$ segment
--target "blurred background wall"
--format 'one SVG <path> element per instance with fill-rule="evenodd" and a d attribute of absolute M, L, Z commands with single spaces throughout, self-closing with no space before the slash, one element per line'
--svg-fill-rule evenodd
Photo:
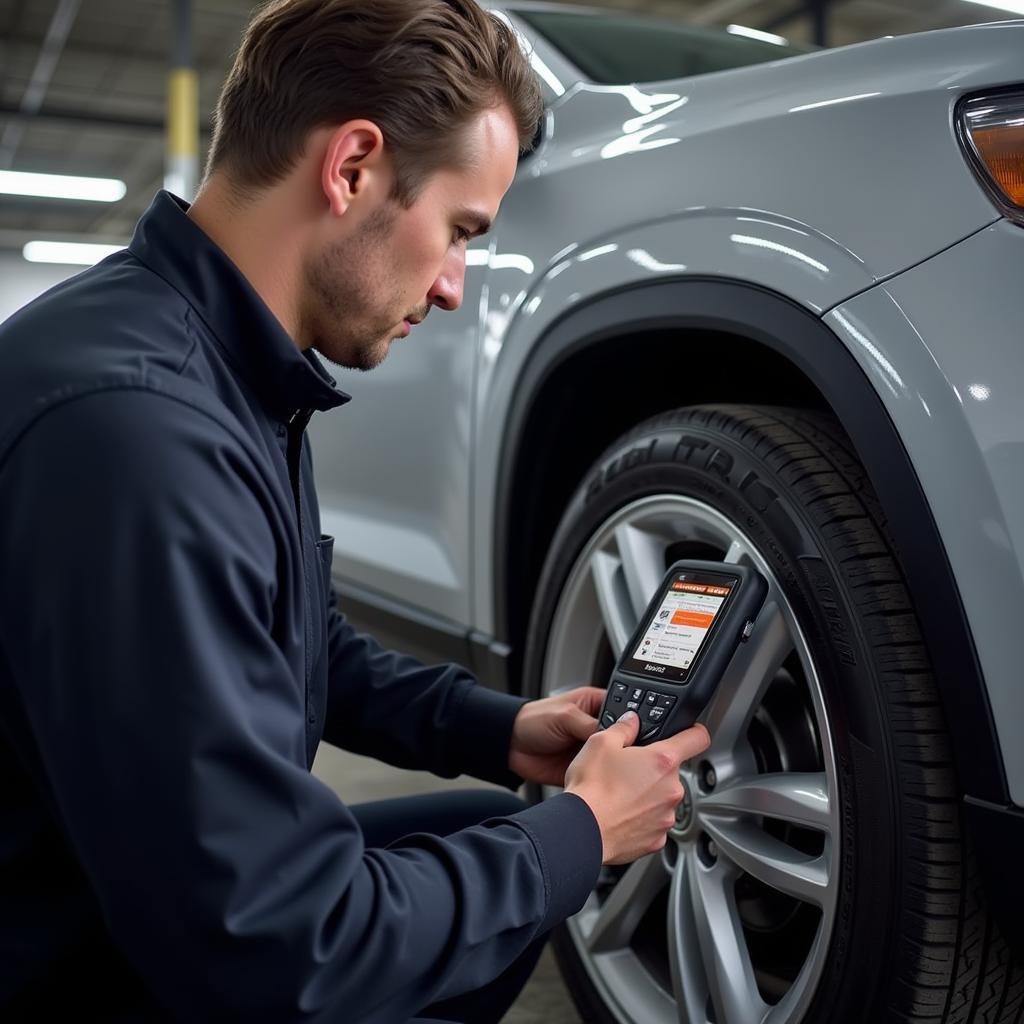
<path fill-rule="evenodd" d="M 0 0 L 0 320 L 54 282 L 80 269 L 70 259 L 87 263 L 105 250 L 69 255 L 68 249 L 34 253 L 48 263 L 28 263 L 23 254 L 29 242 L 65 242 L 123 246 L 155 191 L 166 184 L 186 198 L 193 196 L 209 137 L 210 116 L 220 87 L 253 5 L 247 0 Z M 590 0 L 588 6 L 651 15 L 704 27 L 754 31 L 804 44 L 838 46 L 878 37 L 1024 16 L 1023 0 L 715 0 Z M 36 187 L 10 175 L 42 174 L 114 179 L 106 199 L 60 198 L 16 194 Z"/>

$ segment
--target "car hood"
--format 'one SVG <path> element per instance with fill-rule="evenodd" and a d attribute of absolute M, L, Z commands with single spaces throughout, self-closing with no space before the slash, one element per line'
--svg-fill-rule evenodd
<path fill-rule="evenodd" d="M 930 256 L 997 219 L 1000 214 L 976 180 L 961 152 L 954 125 L 954 109 L 962 95 L 1024 82 L 1024 20 L 895 37 L 714 74 L 639 86 L 575 85 L 550 108 L 544 140 L 534 157 L 524 162 L 519 178 L 525 193 L 532 193 L 528 178 L 544 179 L 567 236 L 582 241 L 610 237 L 630 225 L 720 211 L 756 210 L 808 229 L 843 250 L 873 280 L 880 280 Z"/>

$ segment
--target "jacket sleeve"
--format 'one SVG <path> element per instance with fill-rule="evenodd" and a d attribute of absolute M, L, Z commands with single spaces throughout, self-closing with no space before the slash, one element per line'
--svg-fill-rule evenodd
<path fill-rule="evenodd" d="M 396 1022 L 436 1000 L 478 987 L 501 972 L 534 937 L 580 907 L 597 877 L 601 848 L 596 823 L 584 802 L 567 793 L 509 818 L 496 819 L 445 839 L 415 835 L 386 850 L 365 850 L 356 823 L 338 798 L 305 770 L 303 696 L 273 640 L 275 505 L 245 444 L 214 418 L 166 394 L 122 389 L 68 401 L 40 417 L 0 468 L 0 642 L 45 770 L 47 798 L 94 892 L 114 940 L 176 1020 Z"/>
<path fill-rule="evenodd" d="M 428 770 L 447 778 L 463 773 L 515 789 L 523 782 L 507 767 L 514 718 L 526 700 L 486 689 L 465 669 L 455 664 L 427 666 L 413 657 L 382 648 L 371 636 L 357 632 L 336 607 L 336 595 L 332 587 L 328 595 L 329 690 L 323 739 L 347 750 L 372 756 L 398 767 Z"/>

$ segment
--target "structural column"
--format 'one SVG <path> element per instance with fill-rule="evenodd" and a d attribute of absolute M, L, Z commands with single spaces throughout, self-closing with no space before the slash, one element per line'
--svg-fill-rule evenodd
<path fill-rule="evenodd" d="M 189 202 L 194 199 L 198 185 L 199 168 L 198 75 L 192 64 L 191 45 L 191 0 L 174 0 L 174 20 L 173 47 L 167 94 L 167 147 L 164 185 L 167 190 Z"/>

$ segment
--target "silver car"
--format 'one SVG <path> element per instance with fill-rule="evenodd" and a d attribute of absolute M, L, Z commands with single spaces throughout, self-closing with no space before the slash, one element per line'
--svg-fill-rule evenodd
<path fill-rule="evenodd" d="M 683 556 L 754 564 L 770 579 L 768 603 L 704 716 L 714 741 L 703 760 L 683 766 L 687 795 L 665 849 L 624 869 L 607 870 L 584 909 L 555 935 L 560 964 L 585 1019 L 603 1022 L 718 1024 L 875 1021 L 1020 1022 L 1024 1013 L 1024 756 L 1020 618 L 1024 599 L 1024 21 L 933 32 L 810 53 L 625 16 L 522 3 L 500 9 L 522 34 L 546 90 L 547 112 L 536 150 L 523 159 L 490 237 L 468 251 L 464 303 L 452 314 L 437 312 L 373 374 L 342 382 L 357 399 L 312 432 L 325 530 L 336 537 L 335 573 L 344 610 L 383 639 L 426 658 L 464 661 L 489 685 L 535 696 L 589 681 L 602 685 L 668 563 Z"/>

